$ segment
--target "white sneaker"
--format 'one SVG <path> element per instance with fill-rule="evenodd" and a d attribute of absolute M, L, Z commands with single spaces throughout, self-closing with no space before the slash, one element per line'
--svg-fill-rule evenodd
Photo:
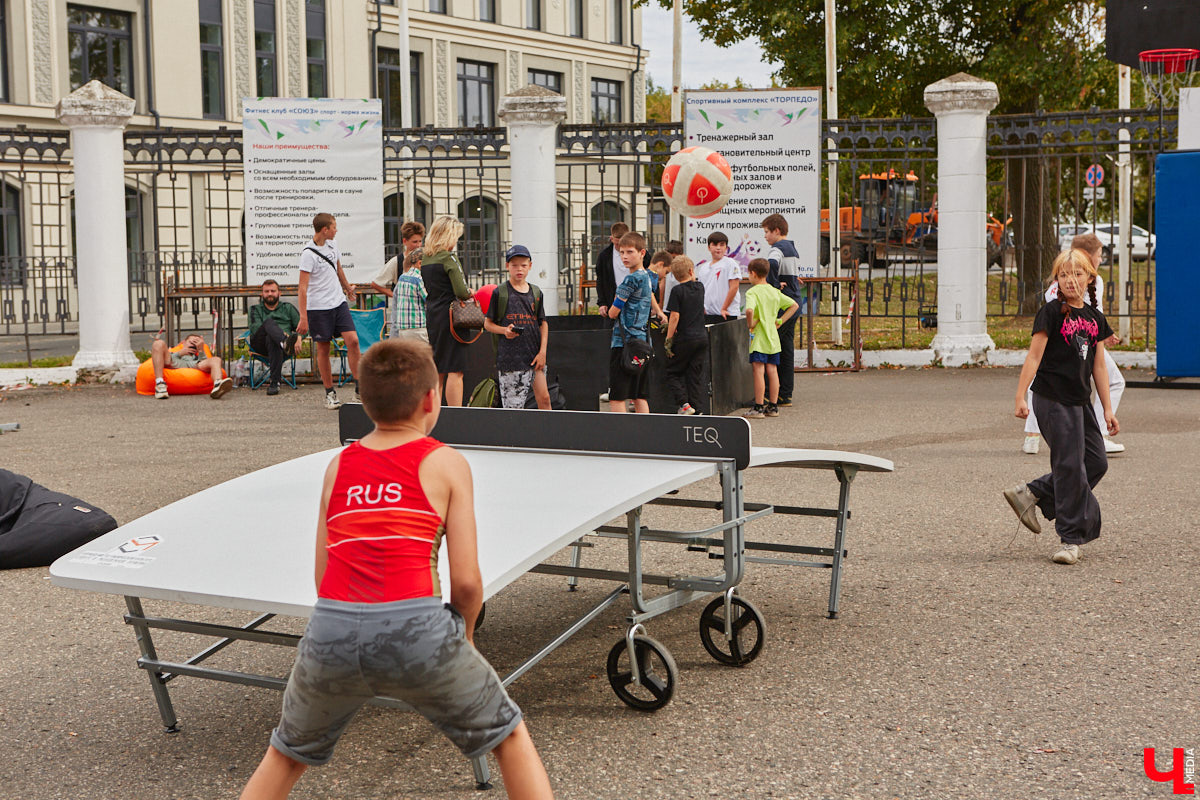
<path fill-rule="evenodd" d="M 1105 436 L 1104 439 L 1105 450 L 1106 454 L 1110 454 L 1121 453 L 1125 451 L 1125 445 L 1116 442 L 1111 439 L 1111 437 Z"/>
<path fill-rule="evenodd" d="M 215 384 L 210 394 L 210 397 L 215 400 L 220 398 L 232 388 L 233 382 L 231 378 L 226 377 Z"/>
<path fill-rule="evenodd" d="M 678 409 L 677 414 L 682 415 L 694 415 L 698 413 L 689 403 L 685 403 Z"/>
<path fill-rule="evenodd" d="M 342 403 L 338 398 L 335 391 L 331 391 L 325 393 L 324 407 L 330 410 L 334 410 L 340 407 Z"/>
<path fill-rule="evenodd" d="M 1004 490 L 1003 496 L 1017 515 L 1021 524 L 1037 535 L 1041 533 L 1040 523 L 1037 518 L 1037 498 L 1029 488 L 1027 484 L 1021 484 L 1011 489 Z"/>
<path fill-rule="evenodd" d="M 1040 435 L 1035 434 L 1033 435 L 1026 435 L 1022 447 L 1022 452 L 1026 454 L 1038 454 L 1040 447 Z"/>
<path fill-rule="evenodd" d="M 169 393 L 168 388 L 164 380 L 160 379 L 155 381 L 155 388 L 154 399 L 169 399 Z"/>
<path fill-rule="evenodd" d="M 1080 554 L 1079 546 L 1074 544 L 1066 544 L 1064 543 L 1056 553 L 1051 557 L 1051 561 L 1059 564 L 1072 565 L 1078 562 Z"/>

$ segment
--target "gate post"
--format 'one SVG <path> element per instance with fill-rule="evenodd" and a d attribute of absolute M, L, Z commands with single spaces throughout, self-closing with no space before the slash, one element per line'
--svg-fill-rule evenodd
<path fill-rule="evenodd" d="M 58 102 L 56 110 L 57 119 L 70 129 L 75 193 L 75 217 L 74 228 L 79 300 L 79 349 L 71 365 L 77 368 L 116 368 L 138 364 L 131 347 L 129 281 L 125 218 L 123 132 L 134 110 L 134 100 L 94 79 Z"/>
<path fill-rule="evenodd" d="M 996 85 L 961 72 L 925 87 L 924 103 L 937 117 L 938 175 L 938 332 L 931 343 L 935 354 L 946 367 L 985 362 L 994 343 L 987 332 L 986 305 L 987 298 L 986 197 L 986 126 L 988 113 L 997 105 L 999 97 Z"/>
<path fill-rule="evenodd" d="M 546 315 L 557 315 L 559 306 L 558 286 L 559 278 L 556 161 L 557 127 L 566 117 L 566 97 L 543 87 L 530 85 L 501 98 L 498 115 L 507 127 L 508 135 L 512 201 L 510 219 L 511 243 L 528 246 L 533 258 L 533 266 L 528 280 L 542 288 Z"/>

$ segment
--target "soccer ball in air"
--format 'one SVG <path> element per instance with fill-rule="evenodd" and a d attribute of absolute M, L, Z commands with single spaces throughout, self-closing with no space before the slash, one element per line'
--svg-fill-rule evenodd
<path fill-rule="evenodd" d="M 711 216 L 721 210 L 729 198 L 733 186 L 731 169 L 722 155 L 706 147 L 692 146 L 680 150 L 671 157 L 664 170 L 661 183 L 667 202 L 676 212 L 691 218 L 701 218 Z"/>

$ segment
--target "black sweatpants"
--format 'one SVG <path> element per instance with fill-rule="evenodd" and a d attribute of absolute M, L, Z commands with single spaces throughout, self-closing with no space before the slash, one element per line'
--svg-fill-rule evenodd
<path fill-rule="evenodd" d="M 255 333 L 250 336 L 250 344 L 254 352 L 266 355 L 268 359 L 270 374 L 269 383 L 278 384 L 281 378 L 282 366 L 286 358 L 283 347 L 287 337 L 273 317 L 267 317 Z"/>
<path fill-rule="evenodd" d="M 1092 490 L 1106 473 L 1108 464 L 1102 433 L 1090 405 L 1083 406 L 1065 405 L 1033 393 L 1033 406 L 1043 437 L 1050 449 L 1051 472 L 1029 483 L 1028 487 L 1038 499 L 1038 506 L 1045 518 L 1055 521 L 1056 531 L 1063 543 L 1081 545 L 1099 538 L 1101 526 L 1101 511 Z"/>
<path fill-rule="evenodd" d="M 705 372 L 708 345 L 707 336 L 683 340 L 676 340 L 673 347 L 674 356 L 666 359 L 666 376 L 667 384 L 675 405 L 681 407 L 687 402 L 699 412 L 707 411 Z"/>
<path fill-rule="evenodd" d="M 791 399 L 794 391 L 794 366 L 795 362 L 794 347 L 795 330 L 800 313 L 798 308 L 796 313 L 778 328 L 778 332 L 781 346 L 778 370 L 779 384 L 779 399 Z M 793 276 L 782 276 L 780 290 L 790 298 L 800 303 L 800 290 L 798 280 Z"/>

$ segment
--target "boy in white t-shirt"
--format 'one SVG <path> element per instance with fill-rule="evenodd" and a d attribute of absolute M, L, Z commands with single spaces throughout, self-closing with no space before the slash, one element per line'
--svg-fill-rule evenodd
<path fill-rule="evenodd" d="M 728 248 L 728 237 L 723 233 L 718 231 L 710 234 L 707 241 L 710 254 L 710 261 L 699 265 L 696 270 L 696 278 L 703 284 L 705 292 L 705 324 L 714 324 L 741 316 L 739 287 L 743 274 L 741 266 L 726 255 Z"/>
<path fill-rule="evenodd" d="M 334 390 L 330 354 L 333 339 L 340 336 L 346 344 L 349 366 L 357 388 L 357 368 L 359 356 L 359 344 L 348 302 L 356 298 L 355 288 L 348 281 L 340 263 L 340 252 L 334 240 L 337 232 L 336 220 L 330 213 L 318 213 L 313 220 L 315 234 L 312 240 L 306 244 L 299 257 L 299 280 L 298 299 L 300 318 L 296 333 L 301 336 L 311 333 L 317 363 L 325 390 L 325 408 L 335 409 L 342 405 Z"/>

